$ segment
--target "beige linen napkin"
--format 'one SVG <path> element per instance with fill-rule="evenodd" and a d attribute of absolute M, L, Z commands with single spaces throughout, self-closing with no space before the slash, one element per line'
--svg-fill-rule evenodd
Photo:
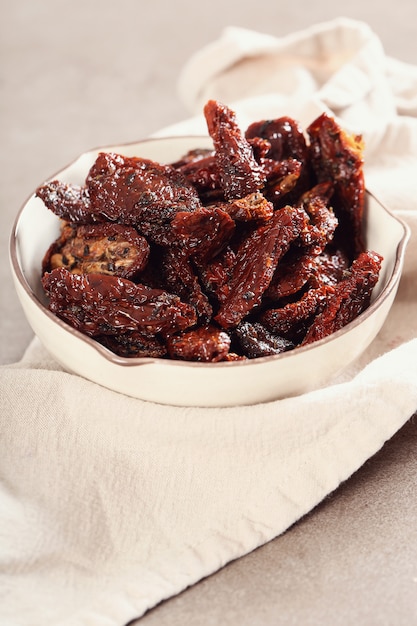
<path fill-rule="evenodd" d="M 206 132 L 200 112 L 203 101 L 213 96 L 233 106 L 244 124 L 268 115 L 296 114 L 303 123 L 325 107 L 340 118 L 344 124 L 364 133 L 367 143 L 367 176 L 369 188 L 409 223 L 412 233 L 398 296 L 385 326 L 365 354 L 335 384 L 311 393 L 258 406 L 222 409 L 199 409 L 162 406 L 125 397 L 61 370 L 35 339 L 21 363 L 0 368 L 0 411 L 1 443 L 0 468 L 0 623 L 10 626 L 122 626 L 159 602 L 285 531 L 353 473 L 407 421 L 417 408 L 417 213 L 415 202 L 417 159 L 417 70 L 385 56 L 380 42 L 365 24 L 339 19 L 281 39 L 235 28 L 226 29 L 217 42 L 193 56 L 180 78 L 180 91 L 195 117 L 160 134 Z"/>

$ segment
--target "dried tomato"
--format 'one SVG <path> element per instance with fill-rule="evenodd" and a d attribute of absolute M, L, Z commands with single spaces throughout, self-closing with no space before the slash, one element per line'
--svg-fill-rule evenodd
<path fill-rule="evenodd" d="M 228 286 L 228 294 L 222 303 L 215 319 L 222 327 L 226 328 L 235 326 L 260 303 L 263 294 L 269 285 L 279 260 L 288 249 L 291 242 L 300 234 L 300 213 L 294 207 L 286 207 L 278 211 L 274 215 L 267 223 L 252 231 L 250 235 L 244 239 L 236 254 L 235 264 Z"/>
<path fill-rule="evenodd" d="M 49 271 L 57 267 L 64 267 L 73 273 L 81 274 L 86 273 L 97 273 L 110 274 L 126 278 L 132 278 L 144 269 L 149 256 L 150 247 L 146 239 L 142 236 L 132 227 L 109 223 L 83 225 L 79 226 L 75 224 L 65 223 L 62 228 L 60 237 L 51 245 L 44 258 L 42 266 L 42 273 Z"/>
<path fill-rule="evenodd" d="M 261 322 L 267 329 L 276 334 L 291 340 L 298 344 L 306 333 L 316 315 L 323 310 L 334 290 L 331 286 L 323 285 L 315 289 L 310 289 L 297 301 L 289 303 L 282 307 L 269 309 L 261 314 L 259 318 Z"/>
<path fill-rule="evenodd" d="M 243 350 L 244 355 L 251 359 L 266 356 L 283 353 L 294 348 L 294 344 L 287 339 L 275 335 L 269 331 L 259 322 L 249 322 L 245 321 L 240 323 L 234 331 L 234 335 L 238 342 L 240 349 Z"/>
<path fill-rule="evenodd" d="M 351 258 L 357 256 L 364 248 L 362 225 L 365 197 L 365 186 L 363 165 L 364 161 L 363 153 L 364 145 L 361 136 L 349 134 L 341 128 L 333 118 L 323 113 L 306 129 L 310 139 L 310 159 L 319 182 L 330 181 L 334 186 L 334 193 L 332 202 L 341 227 L 338 229 L 337 236 L 349 251 Z"/>
<path fill-rule="evenodd" d="M 85 186 L 81 186 L 67 183 L 59 180 L 54 180 L 41 185 L 36 191 L 36 196 L 42 199 L 47 208 L 59 217 L 74 223 L 86 223 L 94 221 L 94 216 L 91 210 L 91 205 L 88 190 Z"/>
<path fill-rule="evenodd" d="M 272 217 L 274 209 L 273 204 L 267 200 L 261 192 L 254 192 L 242 198 L 235 199 L 228 202 L 218 203 L 215 205 L 220 208 L 230 215 L 236 222 L 266 221 Z"/>
<path fill-rule="evenodd" d="M 298 292 L 304 287 L 311 277 L 315 269 L 316 255 L 312 250 L 293 245 L 283 258 L 279 262 L 269 285 L 265 293 L 266 298 L 270 300 L 278 300 L 283 298 L 287 298 Z"/>
<path fill-rule="evenodd" d="M 171 247 L 162 252 L 159 265 L 162 281 L 168 291 L 174 293 L 180 297 L 182 301 L 186 302 L 194 307 L 201 324 L 207 322 L 211 319 L 213 311 L 209 300 L 207 294 L 203 292 L 197 275 L 194 269 L 189 256 L 182 248 Z"/>
<path fill-rule="evenodd" d="M 289 117 L 286 116 L 270 120 L 263 120 L 250 124 L 245 133 L 245 137 L 250 140 L 261 138 L 269 142 L 269 149 L 264 156 L 268 157 L 276 161 L 281 161 L 285 159 L 292 158 L 296 159 L 303 163 L 307 162 L 308 149 L 303 131 L 297 121 Z"/>
<path fill-rule="evenodd" d="M 193 186 L 196 190 L 203 204 L 207 204 L 216 200 L 220 200 L 224 199 L 224 194 L 221 183 L 220 172 L 214 152 L 207 150 L 200 151 L 194 150 L 186 154 L 183 159 L 172 164 L 174 168 L 178 169 Z"/>
<path fill-rule="evenodd" d="M 300 194 L 311 187 L 311 166 L 309 156 L 309 150 L 303 130 L 297 121 L 287 116 L 279 118 L 254 122 L 246 129 L 245 136 L 252 145 L 262 139 L 269 144 L 269 150 L 264 149 L 263 153 L 257 157 L 268 177 L 269 184 L 272 178 L 268 171 L 272 163 L 288 163 L 287 167 L 292 164 L 285 179 L 282 174 L 275 177 L 279 180 L 272 186 L 270 199 L 276 203 L 277 207 L 282 206 L 282 201 L 292 204 L 295 203 Z M 285 191 L 285 198 L 280 198 Z"/>
<path fill-rule="evenodd" d="M 276 208 L 280 208 L 287 200 L 288 194 L 294 190 L 300 178 L 302 171 L 302 163 L 294 159 L 288 159 L 280 161 L 273 161 L 269 159 L 262 159 L 261 163 L 267 179 L 267 183 L 264 192 L 267 198 L 273 203 Z"/>
<path fill-rule="evenodd" d="M 169 225 L 171 220 L 178 211 L 192 211 L 201 206 L 201 202 L 195 189 L 179 171 L 172 167 L 136 157 L 127 157 L 112 153 L 100 153 L 87 175 L 85 188 L 81 188 L 56 181 L 49 183 L 38 188 L 37 194 L 54 213 L 66 220 L 79 223 L 100 222 L 115 222 L 136 227 L 142 233 L 159 243 L 169 243 Z"/>
<path fill-rule="evenodd" d="M 136 284 L 126 279 L 102 274 L 90 274 L 76 275 L 63 268 L 58 268 L 43 275 L 42 284 L 50 300 L 50 310 L 73 327 L 90 336 L 105 335 L 116 335 L 123 332 L 138 330 L 149 336 L 182 330 L 196 323 L 196 314 L 193 307 L 180 301 L 179 297 L 161 290 L 153 289 L 141 284 Z"/>
<path fill-rule="evenodd" d="M 332 184 L 327 182 L 316 185 L 301 196 L 299 204 L 303 207 L 309 217 L 309 220 L 301 234 L 301 237 L 304 245 L 311 250 L 312 245 L 315 254 L 319 254 L 324 250 L 326 246 L 333 238 L 334 233 L 338 225 L 338 220 L 329 204 L 330 198 L 332 194 Z"/>
<path fill-rule="evenodd" d="M 367 251 L 360 254 L 346 273 L 346 277 L 334 287 L 334 296 L 328 300 L 325 308 L 313 321 L 303 341 L 303 346 L 323 338 L 347 325 L 369 306 L 371 295 L 378 278 L 381 266 L 382 258 L 378 253 Z"/>
<path fill-rule="evenodd" d="M 149 336 L 139 331 L 128 331 L 126 332 L 121 332 L 116 335 L 99 335 L 95 337 L 98 342 L 114 353 L 124 358 L 141 358 L 143 357 L 158 358 L 166 357 L 167 351 L 164 341 L 155 336 Z"/>
<path fill-rule="evenodd" d="M 335 285 L 342 280 L 346 270 L 348 269 L 349 264 L 347 255 L 341 250 L 328 247 L 323 253 L 316 256 L 314 260 L 309 278 L 309 285 L 313 288 L 323 284 Z"/>
<path fill-rule="evenodd" d="M 235 223 L 231 217 L 220 207 L 213 206 L 201 208 L 191 213 L 185 212 L 178 212 L 172 221 L 172 231 L 176 242 L 190 254 L 205 260 L 210 260 L 224 248 L 230 239 L 235 229 Z"/>
<path fill-rule="evenodd" d="M 224 331 L 213 325 L 208 325 L 184 331 L 176 335 L 172 335 L 167 338 L 167 345 L 170 358 L 204 362 L 216 362 L 224 360 L 228 353 L 231 341 L 229 335 Z"/>
<path fill-rule="evenodd" d="M 227 199 L 241 198 L 247 195 L 262 189 L 266 180 L 261 168 L 255 159 L 252 148 L 237 123 L 235 113 L 228 107 L 214 100 L 209 100 L 204 108 L 204 112 L 209 133 L 213 140 L 217 166 L 219 171 L 222 188 Z"/>
<path fill-rule="evenodd" d="M 202 262 L 200 263 L 198 259 L 195 259 L 195 265 L 202 284 L 206 293 L 210 296 L 214 297 L 217 302 L 223 302 L 230 292 L 229 285 L 236 262 L 236 252 L 228 245 L 217 257 L 208 263 Z"/>

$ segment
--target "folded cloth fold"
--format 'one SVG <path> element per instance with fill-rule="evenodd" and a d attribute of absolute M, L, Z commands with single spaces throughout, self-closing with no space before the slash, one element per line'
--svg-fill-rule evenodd
<path fill-rule="evenodd" d="M 368 187 L 409 224 L 412 233 L 397 299 L 380 334 L 361 358 L 330 386 L 301 396 L 250 407 L 215 409 L 166 407 L 125 397 L 62 370 L 35 339 L 21 362 L 0 368 L 0 420 L 2 436 L 0 503 L 0 622 L 12 626 L 71 625 L 120 626 L 144 614 L 146 610 L 285 531 L 360 467 L 413 415 L 417 407 L 417 215 L 413 174 L 417 167 L 417 69 L 386 57 L 380 41 L 366 24 L 341 18 L 281 39 L 231 27 L 207 48 L 197 52 L 184 69 L 179 82 L 180 93 L 194 117 L 157 134 L 207 133 L 200 109 L 208 98 L 218 98 L 233 107 L 244 124 L 264 118 L 294 114 L 303 124 L 327 109 L 347 127 L 364 134 L 367 143 L 366 170 Z"/>
<path fill-rule="evenodd" d="M 218 41 L 211 44 L 192 57 L 184 68 L 179 81 L 179 93 L 192 111 L 198 114 L 208 97 L 224 98 L 230 103 L 250 101 L 253 107 L 257 99 L 263 100 L 265 96 L 272 96 L 266 103 L 269 114 L 275 116 L 280 107 L 284 107 L 283 114 L 290 112 L 302 114 L 306 107 L 318 104 L 320 110 L 326 105 L 335 113 L 358 104 L 367 115 L 366 128 L 376 120 L 380 125 L 395 113 L 394 99 L 388 83 L 381 76 L 381 68 L 385 62 L 383 47 L 380 41 L 366 24 L 345 18 L 340 19 L 316 26 L 280 39 L 234 27 L 226 28 Z M 352 121 L 358 123 L 358 116 L 353 113 Z"/>

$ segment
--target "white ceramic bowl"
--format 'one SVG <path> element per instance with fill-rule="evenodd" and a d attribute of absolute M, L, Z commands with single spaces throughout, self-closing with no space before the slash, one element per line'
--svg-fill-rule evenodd
<path fill-rule="evenodd" d="M 31 327 L 49 352 L 66 369 L 114 391 L 148 401 L 184 406 L 228 406 L 254 404 L 303 393 L 322 385 L 336 375 L 364 351 L 375 337 L 383 324 L 395 297 L 402 269 L 404 252 L 409 235 L 407 226 L 394 216 L 371 195 L 367 194 L 365 225 L 367 247 L 380 253 L 384 258 L 380 277 L 370 307 L 349 325 L 327 338 L 287 353 L 245 361 L 212 363 L 200 363 L 152 358 L 121 358 L 60 320 L 48 310 L 40 279 L 41 260 L 50 244 L 59 234 L 59 219 L 45 207 L 44 203 L 32 194 L 17 217 L 11 237 L 10 252 L 12 271 L 18 296 Z M 72 164 L 54 176 L 68 182 L 83 184 L 87 173 L 100 151 L 115 151 L 127 156 L 136 155 L 162 162 L 173 162 L 192 148 L 212 146 L 210 137 L 176 137 L 146 140 L 138 143 L 102 148 L 83 154 Z"/>

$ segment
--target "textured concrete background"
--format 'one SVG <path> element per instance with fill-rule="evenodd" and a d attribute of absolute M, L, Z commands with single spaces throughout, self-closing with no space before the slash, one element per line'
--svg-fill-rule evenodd
<path fill-rule="evenodd" d="M 108 0 L 0 0 L 0 138 L 0 247 L 4 260 L 0 267 L 0 363 L 19 360 L 32 335 L 15 296 L 7 260 L 9 234 L 18 209 L 37 185 L 82 152 L 96 146 L 135 140 L 189 116 L 176 94 L 176 83 L 180 69 L 192 53 L 219 36 L 224 26 L 237 25 L 280 36 L 341 15 L 368 22 L 382 40 L 387 54 L 417 65 L 416 31 L 417 7 L 415 0 L 373 3 L 356 0 L 343 4 L 322 0 L 281 3 L 268 0 L 246 3 L 218 0 L 202 3 L 179 0 L 172 1 Z M 416 422 L 414 417 L 382 450 L 333 495 L 287 533 L 151 611 L 140 622 L 144 625 L 251 625 L 304 624 L 408 626 L 417 622 L 417 589 Z"/>

